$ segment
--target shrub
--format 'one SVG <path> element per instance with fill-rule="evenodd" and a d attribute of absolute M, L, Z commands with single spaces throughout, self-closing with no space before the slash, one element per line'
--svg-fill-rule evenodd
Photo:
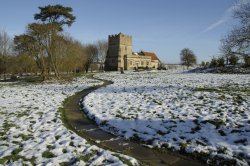
<path fill-rule="evenodd" d="M 202 60 L 201 65 L 202 67 L 206 67 L 206 63 L 203 61 Z"/>
<path fill-rule="evenodd" d="M 245 67 L 250 67 L 250 56 L 245 56 L 244 59 Z"/>
<path fill-rule="evenodd" d="M 222 57 L 221 57 L 217 59 L 218 66 L 221 67 L 225 65 L 225 59 Z"/>
<path fill-rule="evenodd" d="M 211 62 L 210 63 L 210 67 L 214 67 L 218 66 L 218 63 L 216 58 L 212 58 Z"/>
<path fill-rule="evenodd" d="M 228 61 L 229 59 L 229 64 L 232 65 L 236 65 L 238 63 L 239 59 L 239 57 L 235 55 L 230 55 Z"/>
<path fill-rule="evenodd" d="M 207 67 L 211 64 L 209 62 L 206 62 L 206 67 Z"/>

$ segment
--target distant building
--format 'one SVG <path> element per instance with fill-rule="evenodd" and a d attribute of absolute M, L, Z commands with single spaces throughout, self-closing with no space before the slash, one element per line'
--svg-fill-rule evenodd
<path fill-rule="evenodd" d="M 186 67 L 180 64 L 165 64 L 166 69 L 170 69 L 168 70 L 175 69 L 183 69 Z"/>
<path fill-rule="evenodd" d="M 127 70 L 131 70 L 135 69 L 142 68 L 156 69 L 160 67 L 160 61 L 156 54 L 152 52 L 146 52 L 142 51 L 138 53 L 136 53 L 132 52 L 132 36 L 128 36 L 121 33 L 120 33 L 116 35 L 109 35 L 108 44 L 108 51 L 105 63 L 105 70 L 110 71 Z"/>

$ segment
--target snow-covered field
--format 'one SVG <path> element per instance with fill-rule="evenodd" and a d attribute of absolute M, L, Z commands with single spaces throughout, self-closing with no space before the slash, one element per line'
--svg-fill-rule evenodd
<path fill-rule="evenodd" d="M 65 98 L 73 94 L 90 86 L 100 84 L 100 82 L 81 77 L 71 83 L 64 84 L 56 83 L 48 83 L 32 85 L 19 85 L 11 84 L 11 85 L 4 83 L 0 84 L 0 165 L 51 165 L 67 164 L 74 165 L 104 165 L 108 164 L 113 165 L 123 165 L 121 157 L 127 159 L 136 164 L 136 160 L 126 156 L 104 150 L 92 145 L 88 144 L 86 140 L 65 128 L 60 118 L 60 114 L 58 110 Z"/>
<path fill-rule="evenodd" d="M 94 118 L 103 129 L 124 137 L 143 140 L 148 146 L 152 147 L 167 148 L 189 153 L 197 153 L 206 158 L 208 163 L 214 161 L 218 164 L 222 163 L 223 158 L 233 165 L 237 163 L 241 165 L 248 165 L 250 161 L 250 75 L 231 75 L 209 74 L 187 74 L 164 71 L 158 72 L 129 72 L 125 74 L 120 74 L 116 72 L 95 75 L 96 77 L 114 81 L 114 84 L 104 88 L 99 89 L 87 96 L 83 102 L 90 118 Z"/>

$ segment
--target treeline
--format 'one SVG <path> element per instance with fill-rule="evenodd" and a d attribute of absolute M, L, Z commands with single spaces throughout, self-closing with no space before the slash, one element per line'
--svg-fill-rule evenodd
<path fill-rule="evenodd" d="M 232 55 L 225 57 L 226 56 L 216 57 L 218 58 L 214 57 L 213 57 L 210 62 L 206 62 L 202 61 L 201 64 L 202 67 L 223 67 L 227 65 L 234 66 L 235 66 L 239 63 L 240 57 L 236 55 L 232 54 Z M 245 62 L 240 65 L 243 67 L 248 67 L 247 62 L 246 64 Z"/>
<path fill-rule="evenodd" d="M 49 78 L 52 75 L 59 79 L 62 73 L 82 72 L 83 71 L 88 72 L 93 63 L 98 63 L 99 70 L 103 70 L 107 49 L 107 41 L 101 40 L 93 44 L 83 44 L 64 32 L 64 26 L 71 26 L 74 22 L 76 18 L 72 14 L 72 8 L 59 5 L 55 5 L 53 6 L 49 5 L 44 7 L 39 7 L 40 12 L 34 15 L 35 22 L 28 25 L 25 33 L 14 37 L 13 41 L 4 30 L 0 34 L 0 74 L 4 74 L 4 79 L 6 79 L 6 74 L 12 74 L 31 73 L 40 75 L 45 80 Z"/>

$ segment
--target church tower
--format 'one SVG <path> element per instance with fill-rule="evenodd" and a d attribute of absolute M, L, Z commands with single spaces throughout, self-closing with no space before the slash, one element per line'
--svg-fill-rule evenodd
<path fill-rule="evenodd" d="M 127 70 L 127 57 L 132 55 L 132 36 L 125 35 L 121 33 L 120 33 L 116 35 L 109 35 L 108 44 L 108 50 L 106 59 L 105 64 L 105 70 L 108 71 L 118 71 L 122 69 Z"/>

